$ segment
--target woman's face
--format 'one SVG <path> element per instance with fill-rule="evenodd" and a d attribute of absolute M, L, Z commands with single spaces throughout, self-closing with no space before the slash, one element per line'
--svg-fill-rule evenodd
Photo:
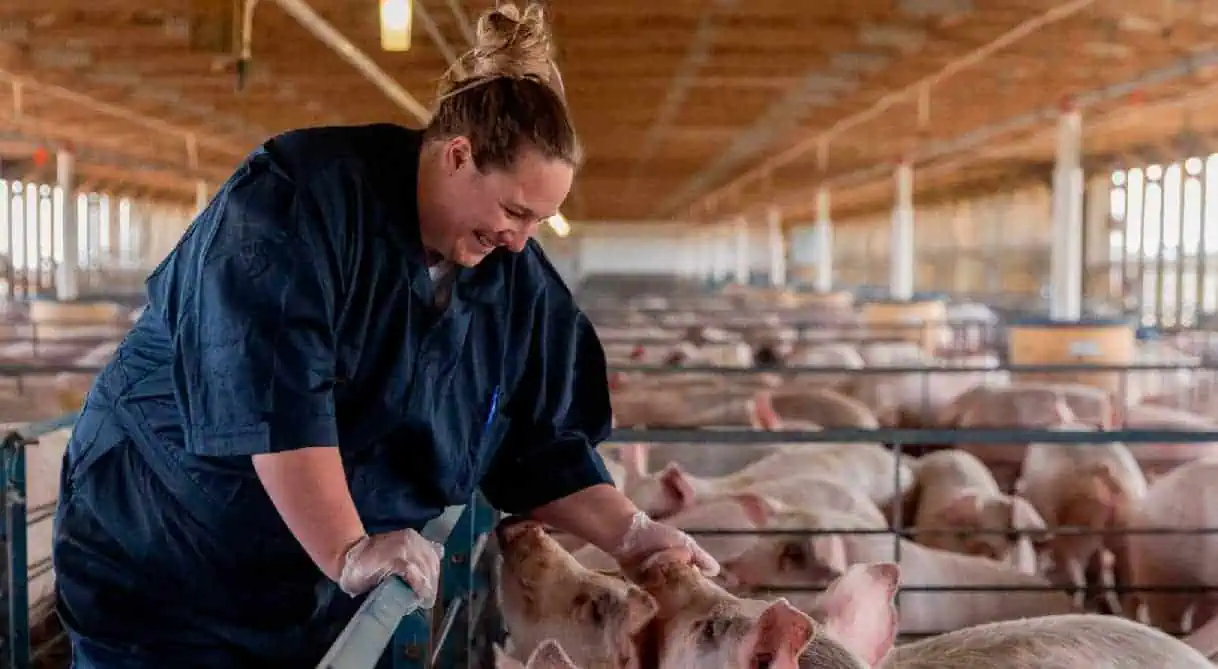
<path fill-rule="evenodd" d="M 457 137 L 443 143 L 432 193 L 419 194 L 432 205 L 423 207 L 423 241 L 428 248 L 443 255 L 446 260 L 465 267 L 473 267 L 496 248 L 502 246 L 513 252 L 521 252 L 542 223 L 557 213 L 572 185 L 574 169 L 563 161 L 546 159 L 532 147 L 524 147 L 510 170 L 490 169 L 482 173 L 474 164 L 470 144 L 465 137 Z"/>

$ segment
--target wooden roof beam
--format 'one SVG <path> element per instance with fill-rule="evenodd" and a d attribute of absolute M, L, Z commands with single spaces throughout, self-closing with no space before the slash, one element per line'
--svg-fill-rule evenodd
<path fill-rule="evenodd" d="M 937 171 L 957 169 L 978 159 L 980 147 L 993 145 L 994 140 L 1004 139 L 1012 144 L 1033 141 L 1036 135 L 1054 132 L 1053 125 L 1045 123 L 1057 115 L 1059 107 L 1055 105 L 1015 116 L 981 128 L 975 128 L 950 140 L 923 147 L 913 156 L 919 162 L 918 171 L 928 170 Z M 1168 66 L 1146 71 L 1138 78 L 1075 95 L 1076 104 L 1083 109 L 1123 99 L 1132 92 L 1148 86 L 1161 85 L 1189 75 L 1200 69 L 1218 64 L 1218 47 L 1179 60 Z M 891 164 L 872 164 L 850 171 L 840 171 L 808 188 L 786 193 L 777 198 L 768 198 L 764 205 L 784 207 L 809 199 L 815 187 L 856 188 L 891 177 Z M 1118 108 L 1108 113 L 1108 119 L 1103 116 L 1088 121 L 1088 125 L 1101 125 L 1111 118 L 1136 111 Z M 1206 92 L 1191 91 L 1183 95 L 1187 100 L 1214 93 L 1210 90 Z"/>
<path fill-rule="evenodd" d="M 839 120 L 822 133 L 797 143 L 789 149 L 767 159 L 746 173 L 706 194 L 699 202 L 704 202 L 741 183 L 764 178 L 776 168 L 824 145 L 837 136 L 882 114 L 899 103 L 905 102 L 961 71 L 989 58 L 995 53 L 1050 25 L 1070 18 L 1093 4 L 1097 0 L 1071 0 L 1020 24 L 1005 32 L 998 38 L 949 63 L 934 74 L 888 94 L 863 111 Z M 688 202 L 689 194 L 682 193 L 680 197 L 671 198 L 656 212 L 661 217 Z"/>
<path fill-rule="evenodd" d="M 637 195 L 638 180 L 660 145 L 660 139 L 674 122 L 679 107 L 684 103 L 688 91 L 698 78 L 699 71 L 710 60 L 712 47 L 719 27 L 712 12 L 706 11 L 701 14 L 681 61 L 673 73 L 660 101 L 654 117 L 645 130 L 640 145 L 641 150 L 631 170 L 625 196 L 629 198 Z M 716 8 L 734 6 L 734 0 L 720 0 Z"/>

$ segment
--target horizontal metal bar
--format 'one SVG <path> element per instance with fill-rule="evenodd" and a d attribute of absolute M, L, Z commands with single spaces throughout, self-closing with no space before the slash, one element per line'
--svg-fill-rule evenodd
<path fill-rule="evenodd" d="M 70 412 L 48 420 L 31 423 L 17 430 L 18 434 L 24 439 L 29 440 L 35 440 L 44 435 L 59 430 L 69 428 L 73 426 L 78 416 L 78 412 Z"/>
<path fill-rule="evenodd" d="M 56 364 L 32 365 L 0 364 L 0 377 L 21 377 L 55 375 L 67 373 L 98 374 L 104 367 L 94 365 L 90 366 Z"/>
<path fill-rule="evenodd" d="M 419 598 L 402 579 L 396 576 L 390 576 L 380 583 L 366 599 L 317 667 L 321 669 L 351 669 L 375 667 L 398 625 L 404 617 L 418 610 L 420 606 Z"/>
<path fill-rule="evenodd" d="M 1007 444 L 1018 446 L 1028 443 L 1099 444 L 1115 442 L 1136 443 L 1199 443 L 1218 442 L 1218 432 L 1146 430 L 1062 431 L 1039 429 L 978 429 L 970 428 L 948 429 L 886 429 L 872 430 L 848 428 L 836 428 L 819 431 L 765 431 L 746 429 L 658 429 L 619 429 L 612 432 L 606 443 L 691 443 L 701 445 L 828 443 L 875 443 L 920 445 L 925 444 Z"/>
<path fill-rule="evenodd" d="M 1064 526 L 1036 529 L 948 528 L 903 528 L 899 530 L 888 528 L 806 528 L 802 529 L 786 528 L 731 529 L 715 528 L 682 528 L 688 534 L 702 536 L 798 536 L 848 535 L 876 535 L 900 538 L 923 534 L 958 534 L 964 532 L 970 535 L 1038 535 L 1050 534 L 1064 536 L 1201 535 L 1218 533 L 1218 527 L 1208 528 L 1148 528 L 1098 529 Z"/>
<path fill-rule="evenodd" d="M 764 367 L 669 366 L 659 365 L 610 365 L 609 370 L 613 372 L 653 374 L 659 376 L 670 376 L 686 374 L 706 374 L 727 376 L 821 374 L 869 376 L 934 374 L 945 373 L 964 374 L 989 373 L 1007 371 L 1017 373 L 1106 372 L 1110 373 L 1166 371 L 1218 372 L 1218 364 L 1212 361 L 1206 361 L 1199 364 L 1165 363 L 1105 364 L 1068 363 L 1058 364 L 1007 364 L 999 366 L 955 366 L 949 365 L 917 367 L 911 366 L 889 367 L 878 366 L 861 368 L 794 366 Z"/>
<path fill-rule="evenodd" d="M 1045 586 L 996 584 L 990 585 L 919 586 L 901 584 L 897 594 L 917 592 L 935 593 L 939 592 L 948 593 L 954 592 L 973 593 L 1031 592 L 1073 592 L 1085 589 L 1067 585 L 1051 585 Z M 1124 586 L 1109 588 L 1089 586 L 1086 590 L 1097 592 L 1153 592 L 1186 593 L 1218 592 L 1218 585 L 1206 586 L 1182 586 L 1168 585 L 1156 586 Z M 827 589 L 822 586 L 776 586 L 772 587 L 758 586 L 749 588 L 750 592 L 800 592 L 823 592 Z"/>
<path fill-rule="evenodd" d="M 45 520 L 53 517 L 56 509 L 56 502 L 50 502 L 27 510 L 27 525 L 33 525 Z"/>

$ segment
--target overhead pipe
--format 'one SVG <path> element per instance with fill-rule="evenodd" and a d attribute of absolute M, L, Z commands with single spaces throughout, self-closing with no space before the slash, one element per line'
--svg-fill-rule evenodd
<path fill-rule="evenodd" d="M 246 84 L 250 62 L 252 58 L 253 23 L 255 10 L 260 0 L 246 0 L 243 4 L 241 36 L 241 47 L 236 66 L 237 81 L 236 87 L 239 92 L 244 90 Z"/>
<path fill-rule="evenodd" d="M 1060 105 L 1051 105 L 975 129 L 953 138 L 929 143 L 911 153 L 915 164 L 978 148 L 1001 136 L 1014 133 L 1055 119 L 1061 112 Z M 1183 58 L 1167 66 L 1148 71 L 1132 79 L 1084 92 L 1074 97 L 1074 108 L 1081 110 L 1123 98 L 1140 89 L 1173 81 L 1194 74 L 1197 70 L 1218 65 L 1218 49 L 1212 49 Z M 834 176 L 819 182 L 817 187 L 850 188 L 891 176 L 891 165 L 879 164 L 874 166 Z M 800 191 L 780 198 L 780 206 L 802 205 L 807 199 L 806 192 Z M 1183 98 L 1191 98 L 1196 94 L 1186 94 Z M 1093 125 L 1103 122 L 1100 118 Z"/>
<path fill-rule="evenodd" d="M 468 45 L 473 46 L 476 40 L 476 37 L 469 20 L 459 0 L 446 0 L 446 3 L 456 23 Z"/>
<path fill-rule="evenodd" d="M 800 158 L 809 151 L 816 149 L 818 145 L 879 116 L 888 109 L 910 97 L 924 95 L 929 88 L 967 68 L 977 65 L 995 53 L 1049 25 L 1066 19 L 1095 4 L 1096 0 L 1072 0 L 1049 10 L 1045 13 L 1021 23 L 994 40 L 947 64 L 936 73 L 921 79 L 897 91 L 887 94 L 866 109 L 837 121 L 826 130 L 802 141 L 764 161 L 759 165 L 704 195 L 701 201 L 715 198 L 747 182 L 763 178 L 775 170 Z"/>
<path fill-rule="evenodd" d="M 627 196 L 632 197 L 636 194 L 642 171 L 650 161 L 661 142 L 661 138 L 669 126 L 693 85 L 699 72 L 710 57 L 718 27 L 713 13 L 707 10 L 700 17 L 693 37 L 666 91 L 656 115 L 645 132 L 642 143 L 642 153 L 635 161 L 627 188 Z M 721 1 L 720 6 L 729 4 Z"/>
<path fill-rule="evenodd" d="M 98 114 L 125 121 L 155 132 L 179 137 L 185 142 L 188 148 L 192 143 L 231 155 L 240 156 L 245 154 L 247 149 L 237 147 L 228 142 L 158 119 L 112 103 L 102 101 L 81 93 L 56 85 L 42 82 L 28 76 L 22 75 L 0 68 L 0 82 L 19 84 L 26 90 L 32 89 L 47 95 L 92 111 Z"/>
<path fill-rule="evenodd" d="M 273 0 L 306 29 L 351 65 L 386 95 L 392 102 L 424 124 L 429 122 L 431 115 L 427 108 L 423 105 L 383 70 L 370 58 L 322 17 L 304 0 Z"/>
<path fill-rule="evenodd" d="M 453 50 L 424 5 L 420 0 L 415 0 L 413 4 L 415 13 L 419 19 L 425 31 L 441 53 L 450 66 L 455 67 L 460 76 L 465 76 L 464 68 L 460 65 L 458 56 Z"/>

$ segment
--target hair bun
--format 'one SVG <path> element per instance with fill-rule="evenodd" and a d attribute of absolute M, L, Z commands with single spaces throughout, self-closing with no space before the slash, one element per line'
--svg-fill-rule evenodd
<path fill-rule="evenodd" d="M 462 56 L 458 63 L 460 67 L 453 67 L 441 83 L 441 96 L 476 81 L 500 77 L 531 78 L 551 86 L 561 93 L 563 87 L 552 57 L 552 39 L 541 5 L 530 4 L 522 11 L 513 3 L 505 2 L 497 7 L 484 13 L 478 20 L 474 47 Z"/>

